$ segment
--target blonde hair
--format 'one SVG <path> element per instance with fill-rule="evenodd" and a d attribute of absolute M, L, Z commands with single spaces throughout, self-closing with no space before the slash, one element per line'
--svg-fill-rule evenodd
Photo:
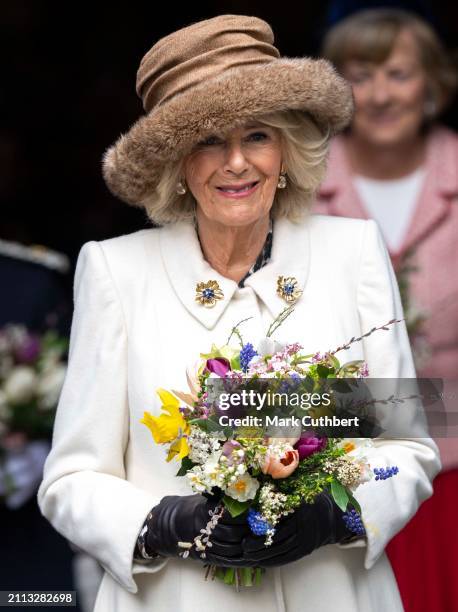
<path fill-rule="evenodd" d="M 407 30 L 412 33 L 417 44 L 420 62 L 426 75 L 428 93 L 435 109 L 427 118 L 432 119 L 436 118 L 453 96 L 457 83 L 456 71 L 452 65 L 440 40 L 428 23 L 413 13 L 393 8 L 375 8 L 362 10 L 348 17 L 329 30 L 323 42 L 322 55 L 331 61 L 341 73 L 345 63 L 350 60 L 368 61 L 378 64 L 384 62 L 389 56 L 400 33 Z"/>
<path fill-rule="evenodd" d="M 272 207 L 271 214 L 273 218 L 285 217 L 293 221 L 299 220 L 308 209 L 314 195 L 325 174 L 327 154 L 329 146 L 329 130 L 324 135 L 309 115 L 300 111 L 289 110 L 269 114 L 256 118 L 260 123 L 279 130 L 281 138 L 283 158 L 283 165 L 287 175 L 287 185 L 285 189 L 278 189 Z M 165 167 L 155 190 L 147 200 L 145 206 L 148 217 L 156 224 L 161 225 L 191 219 L 195 216 L 196 201 L 189 191 L 183 195 L 176 194 L 177 185 L 182 178 L 184 159 Z"/>

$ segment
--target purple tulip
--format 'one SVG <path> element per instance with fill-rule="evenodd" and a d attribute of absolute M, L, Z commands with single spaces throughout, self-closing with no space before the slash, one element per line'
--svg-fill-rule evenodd
<path fill-rule="evenodd" d="M 206 368 L 210 373 L 214 373 L 220 377 L 224 377 L 227 373 L 227 372 L 231 370 L 230 363 L 226 358 L 213 358 L 207 360 L 206 364 Z"/>
<path fill-rule="evenodd" d="M 41 350 L 40 341 L 38 337 L 34 335 L 28 335 L 20 346 L 16 348 L 15 354 L 16 358 L 19 363 L 29 363 L 34 361 L 38 356 Z"/>
<path fill-rule="evenodd" d="M 303 460 L 313 454 L 325 448 L 327 441 L 326 437 L 319 437 L 308 435 L 303 435 L 299 440 L 294 446 L 299 452 L 299 459 Z"/>

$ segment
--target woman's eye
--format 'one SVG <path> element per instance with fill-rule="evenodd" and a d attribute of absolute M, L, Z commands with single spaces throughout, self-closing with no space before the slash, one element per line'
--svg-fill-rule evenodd
<path fill-rule="evenodd" d="M 350 81 L 356 84 L 363 83 L 366 81 L 370 78 L 370 73 L 361 72 L 359 73 L 355 73 L 350 75 L 349 78 Z"/>
<path fill-rule="evenodd" d="M 393 79 L 401 81 L 407 80 L 410 76 L 409 72 L 398 70 L 393 70 L 390 74 Z"/>
<path fill-rule="evenodd" d="M 248 137 L 248 139 L 252 141 L 259 142 L 264 140 L 268 138 L 267 134 L 263 132 L 253 132 L 255 133 L 251 133 Z"/>
<path fill-rule="evenodd" d="M 211 136 L 199 142 L 199 145 L 202 146 L 210 146 L 218 144 L 221 142 L 219 138 L 215 136 Z"/>

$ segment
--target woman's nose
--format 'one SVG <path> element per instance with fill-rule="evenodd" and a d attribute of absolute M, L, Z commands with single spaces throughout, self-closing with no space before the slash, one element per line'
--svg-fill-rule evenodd
<path fill-rule="evenodd" d="M 371 96 L 372 102 L 377 105 L 383 105 L 390 101 L 391 97 L 391 92 L 390 85 L 386 76 L 382 74 L 379 74 L 374 77 L 372 85 Z"/>
<path fill-rule="evenodd" d="M 246 157 L 242 147 L 240 143 L 232 143 L 227 145 L 225 157 L 224 170 L 230 172 L 237 174 L 241 174 L 248 169 L 249 163 Z"/>

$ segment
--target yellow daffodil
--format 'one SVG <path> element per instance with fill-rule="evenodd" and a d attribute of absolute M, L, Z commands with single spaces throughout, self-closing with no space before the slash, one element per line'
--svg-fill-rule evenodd
<path fill-rule="evenodd" d="M 188 444 L 187 439 L 183 434 L 173 442 L 169 448 L 167 459 L 167 463 L 168 462 L 175 458 L 179 461 L 185 457 L 189 454 L 189 448 Z"/>
<path fill-rule="evenodd" d="M 174 457 L 181 459 L 189 454 L 189 449 L 186 436 L 190 433 L 190 428 L 179 409 L 180 403 L 178 399 L 169 392 L 163 389 L 159 389 L 158 394 L 162 402 L 162 409 L 164 413 L 157 417 L 145 411 L 143 419 L 140 422 L 149 428 L 156 443 L 161 444 L 172 442 L 167 459 L 168 462 Z"/>

